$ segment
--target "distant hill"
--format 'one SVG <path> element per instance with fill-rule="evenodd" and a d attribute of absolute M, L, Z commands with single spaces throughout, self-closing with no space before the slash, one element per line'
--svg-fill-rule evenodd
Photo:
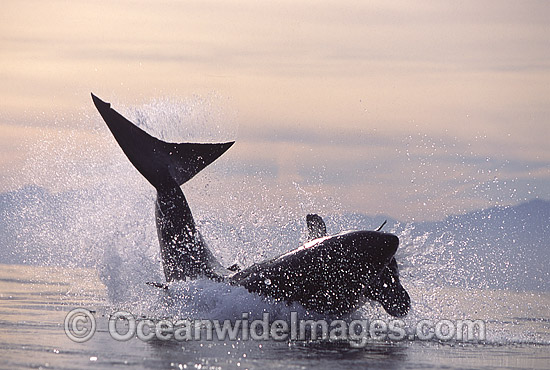
<path fill-rule="evenodd" d="M 522 290 L 550 291 L 550 201 L 537 199 L 511 207 L 496 207 L 448 217 L 441 221 L 406 224 L 384 216 L 370 216 L 362 214 L 322 215 L 326 220 L 328 231 L 332 233 L 350 229 L 375 229 L 388 220 L 383 230 L 397 233 L 402 243 L 397 255 L 404 279 L 428 285 L 448 284 L 458 286 Z M 136 204 L 134 199 L 125 200 L 109 199 L 94 191 L 52 194 L 40 187 L 28 186 L 15 191 L 0 194 L 0 263 L 19 264 L 69 264 L 93 266 L 116 244 L 147 244 L 148 259 L 155 258 L 151 250 L 158 251 L 153 216 L 142 217 L 153 213 L 149 202 Z M 298 246 L 306 237 L 304 220 L 298 220 L 282 227 L 275 225 L 235 225 L 215 219 L 212 214 L 197 222 L 215 251 L 220 250 L 225 263 L 249 254 L 250 249 L 257 251 L 256 256 L 243 262 L 248 264 Z M 238 246 L 226 251 L 228 239 Z M 120 230 L 120 219 L 124 220 L 124 228 Z"/>
<path fill-rule="evenodd" d="M 506 289 L 525 290 L 550 291 L 550 202 L 537 199 L 511 207 L 496 207 L 460 215 L 447 217 L 444 221 L 418 224 L 415 230 L 416 235 L 429 234 L 431 241 L 438 236 L 445 235 L 445 239 L 451 241 L 444 250 L 452 255 L 454 277 L 448 277 L 450 282 L 460 285 Z"/>
<path fill-rule="evenodd" d="M 410 224 L 401 223 L 388 217 L 353 214 L 326 218 L 329 231 L 337 231 L 340 227 L 356 229 L 376 229 L 386 218 L 388 222 L 383 230 L 394 232 L 400 236 L 401 245 L 398 255 L 400 264 L 404 266 L 404 272 L 425 283 L 445 283 L 457 286 L 538 291 L 550 291 L 550 201 L 537 199 L 514 206 L 491 208 L 448 217 L 444 220 L 436 222 L 418 222 Z"/>

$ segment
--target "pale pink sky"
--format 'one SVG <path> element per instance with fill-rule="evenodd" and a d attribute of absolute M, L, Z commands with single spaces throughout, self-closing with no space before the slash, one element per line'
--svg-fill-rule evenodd
<path fill-rule="evenodd" d="M 92 184 L 100 178 L 100 171 L 84 182 L 59 180 L 74 177 L 59 161 L 99 165 L 113 153 L 103 150 L 109 139 L 89 97 L 91 90 L 126 113 L 138 108 L 151 117 L 153 132 L 158 111 L 185 105 L 200 113 L 192 117 L 195 130 L 201 116 L 216 140 L 225 134 L 238 141 L 223 161 L 212 170 L 230 190 L 248 180 L 250 192 L 266 192 L 265 203 L 284 196 L 300 208 L 318 207 L 330 198 L 339 211 L 383 213 L 403 219 L 432 219 L 496 204 L 513 204 L 536 197 L 550 199 L 550 3 L 543 1 L 276 1 L 45 1 L 6 0 L 0 6 L 0 191 L 12 190 L 30 182 L 56 190 Z M 37 171 L 37 146 L 43 150 Z M 187 122 L 179 122 L 182 130 L 190 129 Z"/>

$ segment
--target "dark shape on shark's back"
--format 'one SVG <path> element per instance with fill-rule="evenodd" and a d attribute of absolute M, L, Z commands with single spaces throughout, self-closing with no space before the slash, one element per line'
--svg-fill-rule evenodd
<path fill-rule="evenodd" d="M 237 264 L 227 269 L 220 264 L 208 248 L 194 221 L 191 211 L 180 186 L 222 155 L 234 142 L 208 144 L 186 143 L 168 143 L 155 138 L 136 126 L 110 107 L 109 103 L 104 102 L 92 94 L 94 103 L 125 154 L 134 166 L 157 189 L 157 198 L 155 206 L 156 223 L 165 278 L 168 282 L 190 278 L 205 277 L 218 281 L 225 281 L 231 284 L 243 286 L 252 292 L 288 302 L 298 302 L 308 309 L 331 314 L 347 314 L 357 309 L 369 299 L 378 300 L 391 315 L 402 316 L 408 312 L 411 301 L 399 281 L 396 262 L 394 256 L 400 240 L 395 235 L 376 231 L 357 231 L 327 236 L 325 223 L 319 215 L 309 214 L 306 220 L 311 241 L 296 249 L 277 257 L 249 267 L 241 271 Z M 161 283 L 149 283 L 156 287 L 166 289 L 168 285 Z"/>

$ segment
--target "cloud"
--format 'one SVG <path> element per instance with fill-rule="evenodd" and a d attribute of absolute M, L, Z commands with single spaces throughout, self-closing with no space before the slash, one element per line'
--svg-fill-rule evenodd
<path fill-rule="evenodd" d="M 75 130 L 95 136 L 91 125 L 100 123 L 89 99 L 90 89 L 123 106 L 142 106 L 145 114 L 164 119 L 159 108 L 147 105 L 151 98 L 216 93 L 229 99 L 206 102 L 215 114 L 200 116 L 224 131 L 222 112 L 230 112 L 229 127 L 240 121 L 237 145 L 227 154 L 234 164 L 225 174 L 237 183 L 249 175 L 277 184 L 274 193 L 295 192 L 293 183 L 320 194 L 339 194 L 347 209 L 373 209 L 380 206 L 407 216 L 455 211 L 548 194 L 549 133 L 550 100 L 548 92 L 550 61 L 547 16 L 550 3 L 542 1 L 502 1 L 480 2 L 322 2 L 310 1 L 254 2 L 201 1 L 169 2 L 127 1 L 63 2 L 9 1 L 3 4 L 0 26 L 2 57 L 0 62 L 2 122 L 10 126 L 10 134 L 4 137 L 2 172 L 25 159 L 28 153 L 15 151 L 12 141 L 23 140 L 28 130 L 14 131 L 17 123 L 46 128 Z M 180 119 L 196 122 L 201 118 L 179 115 Z M 77 162 L 79 154 L 69 151 Z M 65 145 L 61 140 L 54 147 Z"/>

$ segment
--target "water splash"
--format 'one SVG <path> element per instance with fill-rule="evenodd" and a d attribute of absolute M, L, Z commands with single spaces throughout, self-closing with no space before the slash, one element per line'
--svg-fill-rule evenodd
<path fill-rule="evenodd" d="M 12 194 L 3 218 L 11 220 L 2 245 L 8 247 L 14 262 L 65 266 L 69 280 L 71 267 L 93 267 L 106 287 L 109 308 L 127 308 L 138 314 L 154 316 L 193 317 L 216 319 L 237 319 L 244 312 L 250 312 L 252 317 L 260 317 L 262 312 L 270 312 L 273 318 L 287 318 L 292 310 L 304 317 L 319 317 L 300 307 L 262 298 L 241 288 L 202 280 L 176 283 L 168 294 L 145 283 L 163 281 L 153 210 L 155 192 L 129 163 L 97 116 L 98 128 L 91 133 L 63 129 L 45 132 L 44 140 L 35 144 L 23 172 L 29 182 L 55 191 L 50 192 L 34 185 Z M 385 226 L 400 237 L 401 245 L 397 255 L 403 283 L 411 293 L 413 308 L 406 321 L 410 323 L 422 319 L 484 318 L 495 324 L 491 339 L 495 342 L 543 342 L 547 335 L 536 332 L 526 319 L 544 319 L 548 315 L 539 310 L 541 298 L 483 289 L 470 267 L 479 260 L 475 254 L 465 266 L 462 262 L 469 246 L 444 229 L 426 231 L 414 224 L 397 224 Z M 308 191 L 296 183 L 296 194 L 303 201 L 295 208 L 285 201 L 284 192 L 266 187 L 260 179 L 252 178 L 228 189 L 215 185 L 225 175 L 213 165 L 212 175 L 195 178 L 186 188 L 192 207 L 200 229 L 217 257 L 227 266 L 236 262 L 245 266 L 297 247 L 306 237 L 304 215 L 312 211 L 334 215 L 327 220 L 330 233 L 350 229 L 373 229 L 380 225 L 379 218 L 365 222 L 345 215 L 338 203 L 327 195 L 323 206 L 318 204 Z M 224 117 L 210 99 L 192 98 L 183 102 L 170 99 L 158 99 L 145 106 L 121 111 L 151 133 L 169 141 L 223 141 L 234 139 L 235 125 L 224 126 Z M 365 318 L 388 317 L 377 303 L 366 304 L 354 317 Z M 491 273 L 501 266 L 482 264 Z M 251 195 L 251 187 L 262 190 Z M 532 308 L 521 307 L 526 300 Z"/>

